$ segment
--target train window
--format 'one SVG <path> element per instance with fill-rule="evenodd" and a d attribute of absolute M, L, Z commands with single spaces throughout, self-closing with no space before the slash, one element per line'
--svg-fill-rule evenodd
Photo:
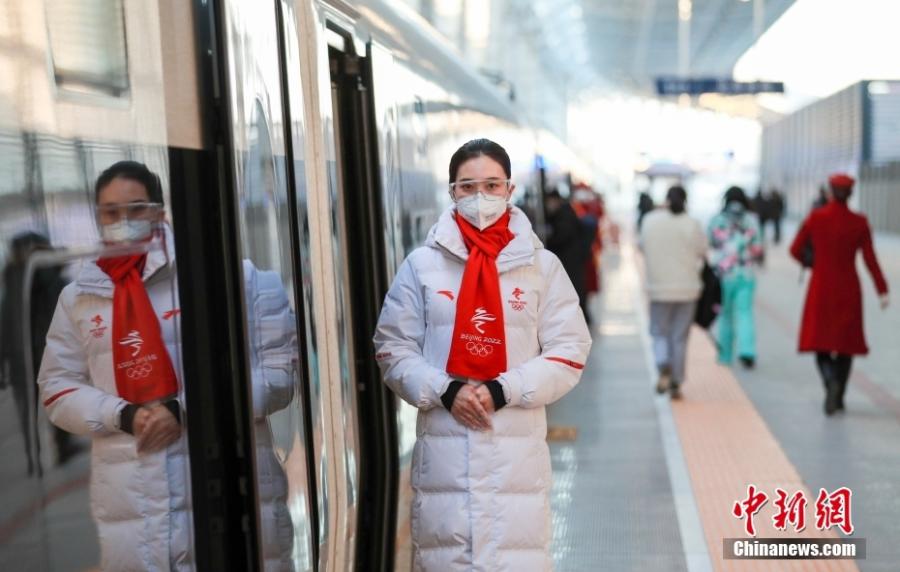
<path fill-rule="evenodd" d="M 314 422 L 308 432 L 306 408 L 316 409 L 306 401 L 307 388 L 312 402 L 317 402 L 317 359 L 307 351 L 307 361 L 301 360 L 301 339 L 310 337 L 309 322 L 301 333 L 296 313 L 303 312 L 304 323 L 310 318 L 304 310 L 302 278 L 294 258 L 308 246 L 298 242 L 307 238 L 294 235 L 292 196 L 296 180 L 290 181 L 291 161 L 295 169 L 303 148 L 293 147 L 294 158 L 289 156 L 286 140 L 285 95 L 279 70 L 278 21 L 275 4 L 260 5 L 244 0 L 228 0 L 225 10 L 228 52 L 233 60 L 243 64 L 232 68 L 229 78 L 231 124 L 234 147 L 234 184 L 239 205 L 238 232 L 245 282 L 246 329 L 252 388 L 252 426 L 256 464 L 256 497 L 258 501 L 260 554 L 266 568 L 301 571 L 314 569 L 314 530 L 321 526 L 315 519 L 317 499 L 312 478 L 314 462 L 313 446 L 323 441 L 322 427 Z"/>
<path fill-rule="evenodd" d="M 251 354 L 252 385 L 262 551 L 264 559 L 292 569 L 296 560 L 301 570 L 311 566 L 311 532 L 307 508 L 309 501 L 306 464 L 307 455 L 299 388 L 301 383 L 293 272 L 290 256 L 290 220 L 283 156 L 276 157 L 273 147 L 273 132 L 262 102 L 257 99 L 250 110 L 250 120 L 246 127 L 248 150 L 239 159 L 239 169 L 243 174 L 239 187 L 241 210 L 240 217 L 245 279 L 256 287 L 247 290 L 247 323 L 249 343 L 259 349 Z"/>
<path fill-rule="evenodd" d="M 27 142 L 25 137 L 8 134 L 0 133 L 0 196 L 19 192 L 25 185 L 24 153 Z"/>
<path fill-rule="evenodd" d="M 45 8 L 54 78 L 58 87 L 66 91 L 107 95 L 118 97 L 126 93 L 129 88 L 128 65 L 125 24 L 122 0 L 46 0 Z"/>

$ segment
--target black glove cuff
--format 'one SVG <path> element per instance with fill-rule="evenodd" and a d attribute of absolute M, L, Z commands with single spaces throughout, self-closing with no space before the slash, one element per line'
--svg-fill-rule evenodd
<path fill-rule="evenodd" d="M 134 417 L 139 407 L 138 405 L 129 403 L 120 411 L 119 426 L 120 430 L 133 435 L 133 425 Z"/>
<path fill-rule="evenodd" d="M 174 398 L 162 403 L 172 414 L 175 418 L 179 425 L 181 425 L 181 410 L 180 403 Z"/>
<path fill-rule="evenodd" d="M 119 429 L 129 434 L 134 434 L 133 424 L 135 415 L 141 406 L 136 404 L 129 403 L 121 410 L 119 420 Z M 181 422 L 181 412 L 180 403 L 175 399 L 171 399 L 161 404 L 170 411 L 180 426 Z"/>
<path fill-rule="evenodd" d="M 454 401 L 457 394 L 463 386 L 464 382 L 456 380 L 450 383 L 446 391 L 441 397 L 441 401 L 445 408 L 449 411 L 451 410 Z"/>
<path fill-rule="evenodd" d="M 506 405 L 507 403 L 502 386 L 498 380 L 491 380 L 485 384 L 491 395 L 494 405 L 494 410 L 498 411 Z"/>

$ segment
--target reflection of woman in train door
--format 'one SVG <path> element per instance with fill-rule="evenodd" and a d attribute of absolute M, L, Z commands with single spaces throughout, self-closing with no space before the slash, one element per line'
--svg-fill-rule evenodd
<path fill-rule="evenodd" d="M 168 226 L 164 224 L 163 197 L 158 177 L 142 164 L 128 161 L 114 164 L 99 177 L 96 186 L 97 218 L 104 244 L 113 245 L 148 241 L 155 235 L 165 236 L 165 248 L 134 255 L 103 258 L 84 264 L 77 279 L 62 291 L 47 337 L 47 344 L 38 380 L 42 401 L 51 421 L 63 430 L 92 437 L 91 509 L 99 534 L 103 570 L 192 570 L 190 538 L 192 526 L 189 512 L 187 443 L 182 428 L 183 393 L 174 356 L 178 356 L 177 339 L 178 312 L 173 245 Z M 253 321 L 248 328 L 255 351 L 252 357 L 254 416 L 257 424 L 266 422 L 266 415 L 287 405 L 292 395 L 291 365 L 296 353 L 292 314 L 280 282 L 244 263 L 248 310 Z M 264 552 L 267 570 L 290 570 L 291 525 L 285 504 L 286 482 L 270 447 L 268 431 L 257 430 L 257 442 L 263 522 Z"/>
<path fill-rule="evenodd" d="M 560 398 L 578 382 L 591 342 L 574 289 L 557 258 L 543 248 L 521 210 L 508 204 L 512 192 L 510 160 L 503 147 L 482 138 L 466 143 L 452 156 L 449 169 L 452 205 L 431 230 L 424 246 L 414 251 L 403 263 L 386 297 L 374 339 L 385 381 L 396 393 L 419 410 L 412 472 L 414 568 L 418 570 L 546 570 L 551 569 L 549 496 L 551 473 L 544 406 Z"/>

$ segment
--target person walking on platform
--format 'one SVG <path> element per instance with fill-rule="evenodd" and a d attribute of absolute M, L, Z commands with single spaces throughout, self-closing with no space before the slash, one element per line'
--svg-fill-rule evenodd
<path fill-rule="evenodd" d="M 413 453 L 412 486 L 414 494 L 411 523 L 414 569 L 434 572 L 481 570 L 551 571 L 549 495 L 551 480 L 545 407 L 563 396 L 578 382 L 592 342 L 575 291 L 558 258 L 543 247 L 522 211 L 508 203 L 513 190 L 509 156 L 500 145 L 482 138 L 464 143 L 452 156 L 449 167 L 450 193 L 454 202 L 431 229 L 424 245 L 405 258 L 386 296 L 374 336 L 375 352 L 386 384 L 405 401 L 418 409 L 417 438 Z"/>
<path fill-rule="evenodd" d="M 572 207 L 581 223 L 587 252 L 584 268 L 585 291 L 586 295 L 585 308 L 589 307 L 590 295 L 600 292 L 600 256 L 602 249 L 602 231 L 604 212 L 601 196 L 585 183 L 579 183 L 576 187 L 572 203 Z M 590 326 L 591 320 L 590 313 L 586 312 Z"/>
<path fill-rule="evenodd" d="M 671 398 L 680 398 L 680 388 L 685 380 L 685 366 L 688 335 L 695 316 L 696 303 L 702 288 L 700 273 L 707 250 L 706 240 L 700 223 L 686 214 L 687 193 L 683 187 L 673 186 L 667 193 L 666 208 L 656 210 L 646 215 L 640 233 L 640 243 L 646 265 L 647 287 L 650 300 L 650 332 L 653 339 L 654 358 L 660 374 L 656 389 L 659 394 L 670 390 Z"/>
<path fill-rule="evenodd" d="M 553 189 L 545 196 L 546 220 L 550 231 L 546 241 L 546 249 L 557 256 L 575 288 L 586 321 L 590 325 L 591 319 L 588 307 L 588 296 L 586 272 L 586 264 L 591 255 L 591 244 L 596 231 L 596 222 L 589 228 L 584 225 L 570 202 L 562 198 L 557 190 Z"/>
<path fill-rule="evenodd" d="M 830 199 L 830 195 L 827 188 L 824 184 L 819 186 L 818 193 L 816 198 L 810 206 L 810 212 L 823 207 L 828 204 Z"/>
<path fill-rule="evenodd" d="M 639 233 L 645 217 L 656 208 L 656 206 L 651 196 L 648 192 L 645 191 L 640 193 L 637 208 L 638 212 L 637 223 L 637 228 Z"/>
<path fill-rule="evenodd" d="M 708 233 L 711 249 L 712 266 L 722 281 L 722 308 L 719 316 L 718 343 L 718 361 L 723 364 L 731 364 L 735 345 L 741 364 L 748 369 L 753 369 L 756 359 L 755 326 L 753 312 L 755 284 L 755 266 L 762 262 L 763 250 L 760 229 L 755 215 L 751 212 L 748 198 L 741 187 L 732 186 L 726 191 L 724 199 L 725 208 L 710 221 Z"/>
<path fill-rule="evenodd" d="M 768 223 L 772 220 L 772 205 L 768 196 L 763 193 L 761 186 L 751 201 L 751 209 L 756 213 L 759 224 L 761 240 L 765 241 L 766 231 Z"/>
<path fill-rule="evenodd" d="M 853 190 L 854 180 L 846 174 L 838 173 L 830 177 L 831 199 L 826 205 L 813 211 L 803 223 L 791 246 L 791 254 L 800 264 L 811 265 L 812 274 L 805 301 L 798 345 L 799 352 L 815 352 L 817 366 L 825 388 L 824 410 L 827 416 L 844 409 L 844 397 L 854 355 L 867 355 L 868 349 L 864 335 L 861 286 L 856 270 L 857 252 L 862 251 L 864 261 L 875 283 L 883 310 L 889 305 L 888 285 L 881 270 L 873 246 L 871 232 L 866 217 L 849 209 L 847 202 Z"/>
<path fill-rule="evenodd" d="M 779 245 L 781 242 L 782 232 L 781 225 L 786 209 L 786 201 L 784 195 L 776 188 L 772 188 L 769 194 L 770 210 L 770 214 L 774 227 L 774 244 Z"/>

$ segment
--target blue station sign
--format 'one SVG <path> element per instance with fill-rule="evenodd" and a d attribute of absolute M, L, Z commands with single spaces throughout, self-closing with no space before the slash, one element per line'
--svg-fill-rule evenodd
<path fill-rule="evenodd" d="M 710 77 L 704 78 L 658 77 L 656 81 L 657 94 L 662 96 L 671 95 L 698 95 L 706 93 L 717 93 L 727 95 L 750 95 L 762 93 L 784 93 L 784 83 L 767 81 L 743 82 L 736 81 L 730 78 L 718 78 Z"/>

